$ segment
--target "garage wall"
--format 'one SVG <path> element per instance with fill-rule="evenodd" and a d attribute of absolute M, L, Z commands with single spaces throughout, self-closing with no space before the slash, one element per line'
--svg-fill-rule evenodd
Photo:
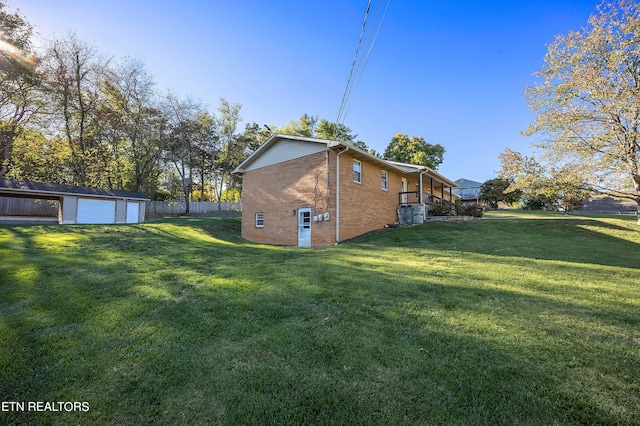
<path fill-rule="evenodd" d="M 77 220 L 77 196 L 62 196 L 62 202 L 61 207 L 62 215 L 61 224 L 75 224 Z"/>
<path fill-rule="evenodd" d="M 119 200 L 99 199 L 71 196 L 63 196 L 61 202 L 62 224 L 106 224 L 143 223 L 145 219 L 145 211 L 146 203 L 143 201 Z"/>
<path fill-rule="evenodd" d="M 116 200 L 115 221 L 115 223 L 120 224 L 126 223 L 126 214 L 127 204 L 128 204 L 126 200 Z"/>

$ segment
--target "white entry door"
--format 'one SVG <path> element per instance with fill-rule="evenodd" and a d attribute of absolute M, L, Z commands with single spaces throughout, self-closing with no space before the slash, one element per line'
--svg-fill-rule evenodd
<path fill-rule="evenodd" d="M 407 196 L 406 192 L 408 191 L 408 182 L 406 178 L 402 178 L 402 193 L 401 198 L 402 198 L 401 202 L 402 204 L 406 204 L 407 202 Z"/>
<path fill-rule="evenodd" d="M 127 202 L 126 205 L 126 222 L 127 224 L 132 223 L 138 223 L 139 221 L 139 203 L 137 202 Z"/>
<path fill-rule="evenodd" d="M 298 247 L 311 247 L 311 208 L 302 208 L 298 210 Z"/>

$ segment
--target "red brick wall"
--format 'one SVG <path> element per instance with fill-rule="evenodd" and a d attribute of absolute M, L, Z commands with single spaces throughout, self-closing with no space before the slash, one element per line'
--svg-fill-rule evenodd
<path fill-rule="evenodd" d="M 297 212 L 298 208 L 312 208 L 312 217 L 329 211 L 330 221 L 311 222 L 311 246 L 325 246 L 335 243 L 335 182 L 329 181 L 329 193 L 327 193 L 327 153 L 323 152 L 246 172 L 243 176 L 242 207 L 242 237 L 250 241 L 286 245 L 297 245 L 297 227 L 298 223 Z M 258 211 L 264 213 L 264 228 L 255 227 L 255 215 Z M 329 151 L 329 161 L 335 161 L 335 152 Z"/>
<path fill-rule="evenodd" d="M 354 183 L 353 178 L 353 166 L 354 158 L 347 152 L 340 155 L 340 224 L 339 237 L 341 241 L 351 238 L 376 229 L 381 229 L 387 224 L 398 222 L 397 211 L 399 199 L 399 194 L 402 190 L 401 180 L 403 176 L 377 165 L 361 160 L 362 168 L 362 183 Z M 386 170 L 388 174 L 388 190 L 383 190 L 381 186 L 381 170 Z M 415 191 L 417 179 L 406 175 L 408 182 L 408 191 Z"/>
<path fill-rule="evenodd" d="M 311 222 L 311 246 L 324 246 L 336 243 L 336 210 L 335 206 L 336 174 L 336 151 L 323 152 L 246 172 L 243 176 L 242 209 L 242 237 L 250 241 L 286 245 L 297 245 L 297 209 L 312 208 L 312 216 L 329 213 L 329 221 Z M 340 155 L 340 224 L 339 237 L 341 241 L 381 228 L 388 224 L 397 222 L 398 193 L 402 191 L 401 180 L 403 176 L 381 166 L 362 160 L 362 183 L 354 183 L 353 178 L 353 157 L 348 151 Z M 404 174 L 408 182 L 407 191 L 416 191 L 417 177 Z M 255 227 L 255 214 L 259 212 L 264 213 L 264 228 Z M 381 170 L 386 170 L 388 174 L 388 191 L 381 188 Z"/>

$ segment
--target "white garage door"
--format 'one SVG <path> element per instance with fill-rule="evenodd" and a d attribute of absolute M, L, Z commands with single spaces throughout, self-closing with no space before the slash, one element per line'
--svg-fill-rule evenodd
<path fill-rule="evenodd" d="M 139 219 L 139 203 L 135 202 L 127 202 L 126 207 L 126 223 L 138 223 Z"/>
<path fill-rule="evenodd" d="M 109 200 L 101 200 L 78 198 L 77 223 L 80 224 L 110 224 L 115 223 L 115 210 L 116 202 Z"/>

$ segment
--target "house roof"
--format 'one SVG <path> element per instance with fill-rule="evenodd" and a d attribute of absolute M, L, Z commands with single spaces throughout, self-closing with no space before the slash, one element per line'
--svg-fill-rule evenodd
<path fill-rule="evenodd" d="M 447 184 L 452 188 L 456 188 L 458 185 L 454 182 L 435 171 L 430 168 L 426 166 L 397 162 L 388 160 L 384 160 L 388 163 L 395 165 L 400 168 L 410 173 L 415 172 L 420 172 L 424 173 L 429 176 L 433 177 Z"/>
<path fill-rule="evenodd" d="M 415 165 L 385 160 L 369 153 L 345 142 L 322 139 L 295 135 L 274 134 L 245 160 L 232 172 L 235 174 L 242 174 L 266 152 L 272 146 L 282 140 L 310 142 L 308 143 L 318 144 L 328 149 L 331 148 L 335 149 L 348 150 L 353 157 L 362 160 L 378 165 L 384 169 L 391 170 L 401 173 L 413 173 L 422 172 L 435 178 L 453 187 L 458 187 L 455 183 L 429 168 L 425 166 Z"/>
<path fill-rule="evenodd" d="M 471 180 L 463 178 L 459 178 L 454 182 L 462 189 L 468 189 L 479 188 L 484 184 L 482 183 Z"/>
<path fill-rule="evenodd" d="M 38 195 L 46 197 L 65 195 L 85 196 L 97 198 L 112 198 L 138 200 L 150 200 L 147 196 L 140 192 L 136 192 L 78 186 L 17 180 L 0 178 L 0 195 L 5 194 L 30 195 Z"/>

